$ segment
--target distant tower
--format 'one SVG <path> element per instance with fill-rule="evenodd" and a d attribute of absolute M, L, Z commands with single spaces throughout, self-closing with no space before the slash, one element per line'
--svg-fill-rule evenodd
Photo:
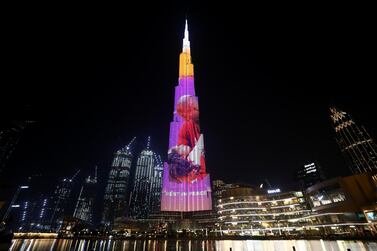
<path fill-rule="evenodd" d="M 85 180 L 81 188 L 77 203 L 75 209 L 73 216 L 89 223 L 93 223 L 94 205 L 95 200 L 97 193 L 97 165 L 95 168 L 95 172 L 94 177 L 88 176 Z"/>
<path fill-rule="evenodd" d="M 54 205 L 54 201 L 51 196 L 50 192 L 40 187 L 46 181 L 46 177 L 39 174 L 36 174 L 29 176 L 25 182 L 22 182 L 23 185 L 18 187 L 24 187 L 19 192 L 13 205 L 17 207 L 12 209 L 12 220 L 9 227 L 15 231 L 19 231 L 23 232 L 28 231 L 34 231 L 38 232 L 49 231 L 51 230 L 51 220 L 52 212 Z"/>
<path fill-rule="evenodd" d="M 132 161 L 133 156 L 131 152 L 131 146 L 135 139 L 134 137 L 129 144 L 125 147 L 115 152 L 114 157 L 109 174 L 109 176 L 105 190 L 104 201 L 104 205 L 102 217 L 102 223 L 108 226 L 113 224 L 115 218 L 127 215 L 126 214 L 127 206 L 127 189 L 129 185 L 129 181 Z"/>
<path fill-rule="evenodd" d="M 50 217 L 51 219 L 52 208 L 53 204 L 50 202 L 53 202 L 49 196 L 45 196 L 41 195 L 37 200 L 33 201 L 31 201 L 31 205 L 30 205 L 34 211 L 32 217 L 32 221 L 29 227 L 29 230 L 36 231 L 46 232 L 50 231 L 52 226 L 51 227 Z M 24 211 L 27 206 L 26 201 L 24 205 Z"/>
<path fill-rule="evenodd" d="M 318 162 L 313 162 L 306 164 L 297 170 L 297 178 L 299 182 L 302 189 L 305 189 L 315 184 L 324 180 L 325 180 L 325 178 L 321 165 L 320 166 Z"/>
<path fill-rule="evenodd" d="M 51 219 L 50 221 L 53 226 L 55 226 L 57 222 L 58 218 L 68 213 L 67 211 L 69 207 L 69 202 L 71 194 L 73 187 L 73 182 L 76 177 L 80 171 L 79 169 L 73 176 L 72 178 L 65 178 L 60 181 L 56 188 L 54 192 L 53 199 L 54 197 L 54 205 L 52 211 Z"/>
<path fill-rule="evenodd" d="M 132 218 L 142 219 L 147 218 L 150 213 L 154 212 L 156 205 L 158 208 L 160 204 L 159 198 L 161 190 L 162 166 L 161 160 L 150 148 L 150 138 L 149 136 L 146 149 L 142 150 L 138 158 L 137 163 L 135 174 L 134 184 L 131 195 L 130 216 Z M 154 197 L 158 195 L 158 198 Z"/>
<path fill-rule="evenodd" d="M 3 168 L 14 150 L 20 138 L 23 131 L 29 122 L 25 121 L 11 121 L 6 125 L 4 125 L 0 127 L 0 173 Z"/>
<path fill-rule="evenodd" d="M 152 180 L 152 186 L 151 197 L 152 195 L 151 202 L 151 206 L 150 213 L 158 213 L 160 212 L 161 198 L 162 182 L 163 164 L 162 160 L 160 155 L 154 154 L 155 162 L 154 170 L 154 174 Z"/>
<path fill-rule="evenodd" d="M 29 200 L 22 201 L 19 205 L 19 215 L 17 225 L 14 229 L 18 231 L 30 231 L 47 232 L 51 230 L 51 221 L 50 223 L 52 208 L 50 197 L 41 195 L 36 198 L 33 198 Z"/>
<path fill-rule="evenodd" d="M 359 127 L 353 120 L 350 115 L 333 107 L 330 108 L 331 118 L 335 129 L 336 135 L 336 139 L 341 150 L 353 174 L 355 174 L 377 170 L 377 149 L 376 145 L 363 126 Z"/>

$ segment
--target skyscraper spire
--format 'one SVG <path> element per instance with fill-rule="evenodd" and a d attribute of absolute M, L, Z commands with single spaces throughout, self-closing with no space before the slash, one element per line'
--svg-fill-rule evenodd
<path fill-rule="evenodd" d="M 179 72 L 179 79 L 185 79 L 185 83 L 186 82 L 188 77 L 192 77 L 192 82 L 193 80 L 194 72 L 193 65 L 191 61 L 190 49 L 190 45 L 187 20 L 186 18 L 184 37 L 183 42 L 183 49 L 181 55 L 180 53 Z"/>
<path fill-rule="evenodd" d="M 147 145 L 147 150 L 151 149 L 150 148 L 150 141 L 151 139 L 150 138 L 152 137 L 148 136 Z"/>
<path fill-rule="evenodd" d="M 185 29 L 183 43 L 183 52 L 191 53 L 190 52 L 190 45 L 189 36 L 188 27 L 187 18 L 185 21 Z"/>

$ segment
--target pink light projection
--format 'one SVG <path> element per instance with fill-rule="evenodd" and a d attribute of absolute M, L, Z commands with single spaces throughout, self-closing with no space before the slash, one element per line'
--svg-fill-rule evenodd
<path fill-rule="evenodd" d="M 177 211 L 182 212 L 212 210 L 212 204 L 210 178 L 209 174 L 206 172 L 203 135 L 200 131 L 199 120 L 199 108 L 198 99 L 195 95 L 193 64 L 191 62 L 190 47 L 190 43 L 188 39 L 188 29 L 186 20 L 185 34 L 183 42 L 183 50 L 180 55 L 179 82 L 175 89 L 174 118 L 170 125 L 170 132 L 168 156 L 168 161 L 164 164 L 163 179 L 163 184 L 161 196 L 161 211 Z"/>

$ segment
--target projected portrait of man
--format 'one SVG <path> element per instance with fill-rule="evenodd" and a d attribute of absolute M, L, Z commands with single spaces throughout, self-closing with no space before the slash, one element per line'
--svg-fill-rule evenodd
<path fill-rule="evenodd" d="M 182 117 L 184 121 L 179 130 L 177 145 L 169 149 L 168 156 L 169 172 L 170 178 L 178 182 L 184 182 L 182 181 L 193 182 L 202 178 L 205 174 L 204 148 L 203 143 L 203 137 L 200 132 L 199 121 L 199 110 L 197 98 L 190 95 L 183 95 L 178 101 L 176 107 L 176 111 L 180 117 Z"/>

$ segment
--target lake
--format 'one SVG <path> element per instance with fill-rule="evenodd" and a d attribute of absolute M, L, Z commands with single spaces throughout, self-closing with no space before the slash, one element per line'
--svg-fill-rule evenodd
<path fill-rule="evenodd" d="M 25 251 L 63 251 L 67 250 L 72 251 L 76 250 L 83 251 L 130 251 L 128 250 L 137 251 L 168 251 L 172 250 L 181 251 L 248 251 L 290 251 L 294 250 L 299 251 L 347 251 L 348 249 L 352 251 L 377 250 L 377 242 L 357 241 L 346 241 L 340 240 L 336 241 L 316 240 L 104 240 L 64 239 L 14 239 L 12 243 L 10 251 L 14 251 L 18 250 Z"/>

